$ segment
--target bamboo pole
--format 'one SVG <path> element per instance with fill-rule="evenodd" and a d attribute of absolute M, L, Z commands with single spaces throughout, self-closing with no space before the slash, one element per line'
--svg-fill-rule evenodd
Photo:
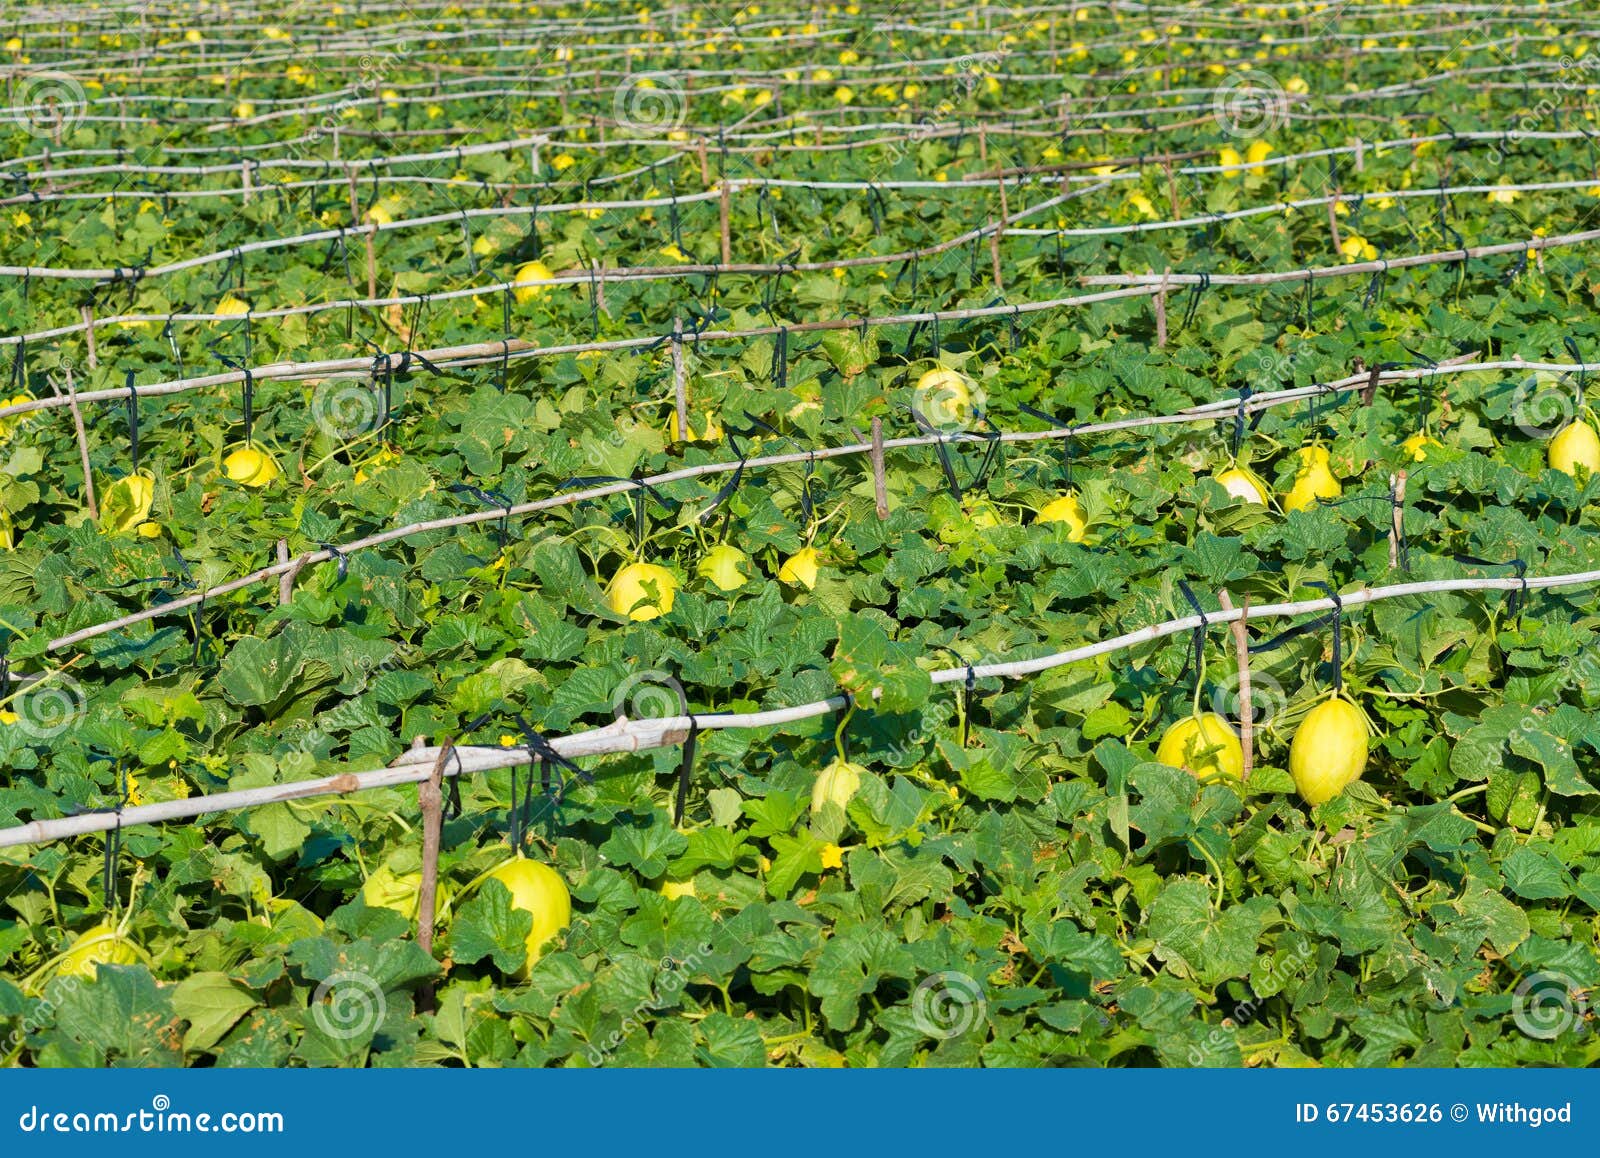
<path fill-rule="evenodd" d="M 805 461 L 810 462 L 871 452 L 870 444 L 858 443 L 751 459 L 743 463 L 707 463 L 648 478 L 571 491 L 498 510 L 470 512 L 380 532 L 335 548 L 309 552 L 288 564 L 278 564 L 225 583 L 80 630 L 51 641 L 46 650 L 57 650 L 167 613 L 203 603 L 284 574 L 296 574 L 301 568 L 426 532 L 456 528 L 503 518 L 517 518 L 534 512 L 631 491 L 641 482 L 652 486 L 738 470 Z M 1033 432 L 1007 432 L 995 437 L 999 442 L 1028 442 L 1187 422 L 1212 421 L 1237 409 L 1237 399 L 1228 398 L 1195 406 L 1178 414 L 1149 416 Z M 1364 374 L 1338 381 L 1255 396 L 1247 406 L 1249 412 L 1348 390 L 1368 380 Z M 992 442 L 975 434 L 959 433 L 918 436 L 885 441 L 886 449 L 970 441 Z M 1455 366 L 1444 363 L 1426 370 L 1433 375 L 1453 369 L 1483 369 L 1487 366 Z M 1393 371 L 1398 376 L 1411 372 Z"/>
<path fill-rule="evenodd" d="M 126 808 L 119 813 L 95 812 L 29 822 L 0 830 L 0 848 L 37 844 L 114 828 L 180 819 L 273 803 L 416 783 L 430 779 L 441 762 L 440 748 L 412 749 L 385 770 L 356 772 Z M 623 719 L 600 728 L 550 739 L 552 749 L 567 758 L 638 752 L 683 743 L 692 725 L 699 731 L 776 728 L 836 712 L 848 706 L 844 695 L 778 709 L 634 720 Z M 1104 640 L 1032 658 L 943 668 L 928 673 L 933 685 L 964 684 L 967 679 L 1019 679 L 1191 631 L 1201 626 L 1264 619 L 1295 618 L 1334 609 L 1333 598 L 1318 598 L 1192 615 L 1135 629 Z M 1343 611 L 1381 601 L 1458 592 L 1549 590 L 1600 584 L 1600 569 L 1543 576 L 1439 579 L 1360 589 L 1340 595 Z M 536 762 L 528 751 L 514 748 L 460 747 L 441 775 L 460 775 Z"/>
<path fill-rule="evenodd" d="M 1254 764 L 1254 726 L 1247 622 L 1250 604 L 1249 597 L 1245 596 L 1241 615 L 1231 623 L 1231 629 L 1234 641 L 1238 674 L 1238 709 L 1242 758 L 1241 783 L 1248 783 Z M 1226 613 L 1235 610 L 1230 594 L 1225 588 L 1218 592 L 1219 603 Z"/>

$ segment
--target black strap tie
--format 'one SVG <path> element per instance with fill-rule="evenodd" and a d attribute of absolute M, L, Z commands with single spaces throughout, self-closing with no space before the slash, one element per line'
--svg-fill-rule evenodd
<path fill-rule="evenodd" d="M 1192 664 L 1195 669 L 1197 681 L 1200 677 L 1200 668 L 1203 661 L 1204 646 L 1209 623 L 1207 614 L 1189 585 L 1185 580 L 1179 579 L 1177 585 L 1184 596 L 1201 620 L 1200 625 L 1192 629 L 1192 655 L 1186 655 L 1184 667 L 1174 683 L 1181 684 L 1189 671 Z"/>
<path fill-rule="evenodd" d="M 1327 592 L 1334 605 L 1331 615 L 1332 637 L 1332 686 L 1335 693 L 1342 692 L 1342 598 L 1331 585 L 1318 581 L 1309 581 L 1307 585 Z"/>
<path fill-rule="evenodd" d="M 674 815 L 674 825 L 682 825 L 693 768 L 700 725 L 696 717 L 690 713 L 688 731 L 683 744 L 675 802 Z"/>

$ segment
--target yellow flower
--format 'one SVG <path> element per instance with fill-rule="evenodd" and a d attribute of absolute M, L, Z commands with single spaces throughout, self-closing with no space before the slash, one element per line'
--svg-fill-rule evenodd
<path fill-rule="evenodd" d="M 1309 90 L 1309 85 L 1303 78 L 1296 76 L 1290 78 L 1285 84 L 1285 90 L 1290 93 L 1301 94 L 1306 94 Z"/>
<path fill-rule="evenodd" d="M 1376 259 L 1377 253 L 1375 247 L 1358 235 L 1352 234 L 1345 237 L 1341 242 L 1340 250 L 1348 264 L 1359 260 L 1368 261 Z"/>
<path fill-rule="evenodd" d="M 1132 191 L 1127 196 L 1128 203 L 1144 217 L 1148 219 L 1155 219 L 1158 215 L 1148 196 L 1138 191 Z"/>
<path fill-rule="evenodd" d="M 12 222 L 14 227 L 19 228 L 23 228 L 31 224 L 33 219 L 25 210 L 19 210 L 12 214 Z"/>
<path fill-rule="evenodd" d="M 1493 189 L 1487 195 L 1487 200 L 1492 203 L 1509 205 L 1515 202 L 1519 195 L 1516 190 L 1508 189 Z"/>
<path fill-rule="evenodd" d="M 570 154 L 560 153 L 551 159 L 551 165 L 557 171 L 563 171 L 571 167 L 575 164 L 575 160 Z"/>
<path fill-rule="evenodd" d="M 1262 140 L 1257 140 L 1252 142 L 1247 151 L 1247 159 L 1252 165 L 1251 172 L 1259 173 L 1264 171 L 1265 166 L 1261 164 L 1273 151 L 1272 145 Z"/>
<path fill-rule="evenodd" d="M 1236 149 L 1230 146 L 1224 146 L 1218 152 L 1218 165 L 1224 167 L 1238 166 L 1243 163 L 1243 158 Z M 1223 174 L 1230 177 L 1235 174 Z"/>
<path fill-rule="evenodd" d="M 823 869 L 843 868 L 843 850 L 839 845 L 829 843 L 824 845 L 820 851 L 821 864 Z"/>

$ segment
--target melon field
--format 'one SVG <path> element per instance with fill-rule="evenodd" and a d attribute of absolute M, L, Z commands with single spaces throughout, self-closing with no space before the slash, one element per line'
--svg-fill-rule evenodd
<path fill-rule="evenodd" d="M 1600 972 L 1600 244 L 1600 9 L 1589 3 L 679 3 L 111 1 L 0 5 L 0 590 L 0 1062 L 15 1067 L 1579 1067 L 1600 1063 L 1593 994 Z"/>

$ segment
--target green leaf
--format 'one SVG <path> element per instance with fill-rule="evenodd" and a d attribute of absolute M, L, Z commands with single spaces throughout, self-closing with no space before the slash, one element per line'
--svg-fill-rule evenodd
<path fill-rule="evenodd" d="M 501 881 L 491 879 L 484 882 L 475 895 L 458 910 L 451 928 L 451 955 L 461 963 L 470 965 L 488 957 L 503 974 L 513 973 L 522 968 L 527 958 L 526 942 L 533 929 L 532 913 L 513 907 L 511 892 Z"/>
<path fill-rule="evenodd" d="M 184 1048 L 188 1053 L 209 1051 L 244 1015 L 261 1003 L 246 987 L 221 972 L 199 972 L 186 978 L 173 989 L 171 999 L 172 1009 L 191 1024 L 184 1034 Z"/>
<path fill-rule="evenodd" d="M 665 811 L 657 809 L 641 816 L 624 814 L 613 824 L 611 836 L 601 847 L 601 852 L 614 863 L 636 869 L 643 877 L 662 876 L 670 859 L 682 853 L 687 846 L 687 839 L 674 828 L 670 818 Z"/>

